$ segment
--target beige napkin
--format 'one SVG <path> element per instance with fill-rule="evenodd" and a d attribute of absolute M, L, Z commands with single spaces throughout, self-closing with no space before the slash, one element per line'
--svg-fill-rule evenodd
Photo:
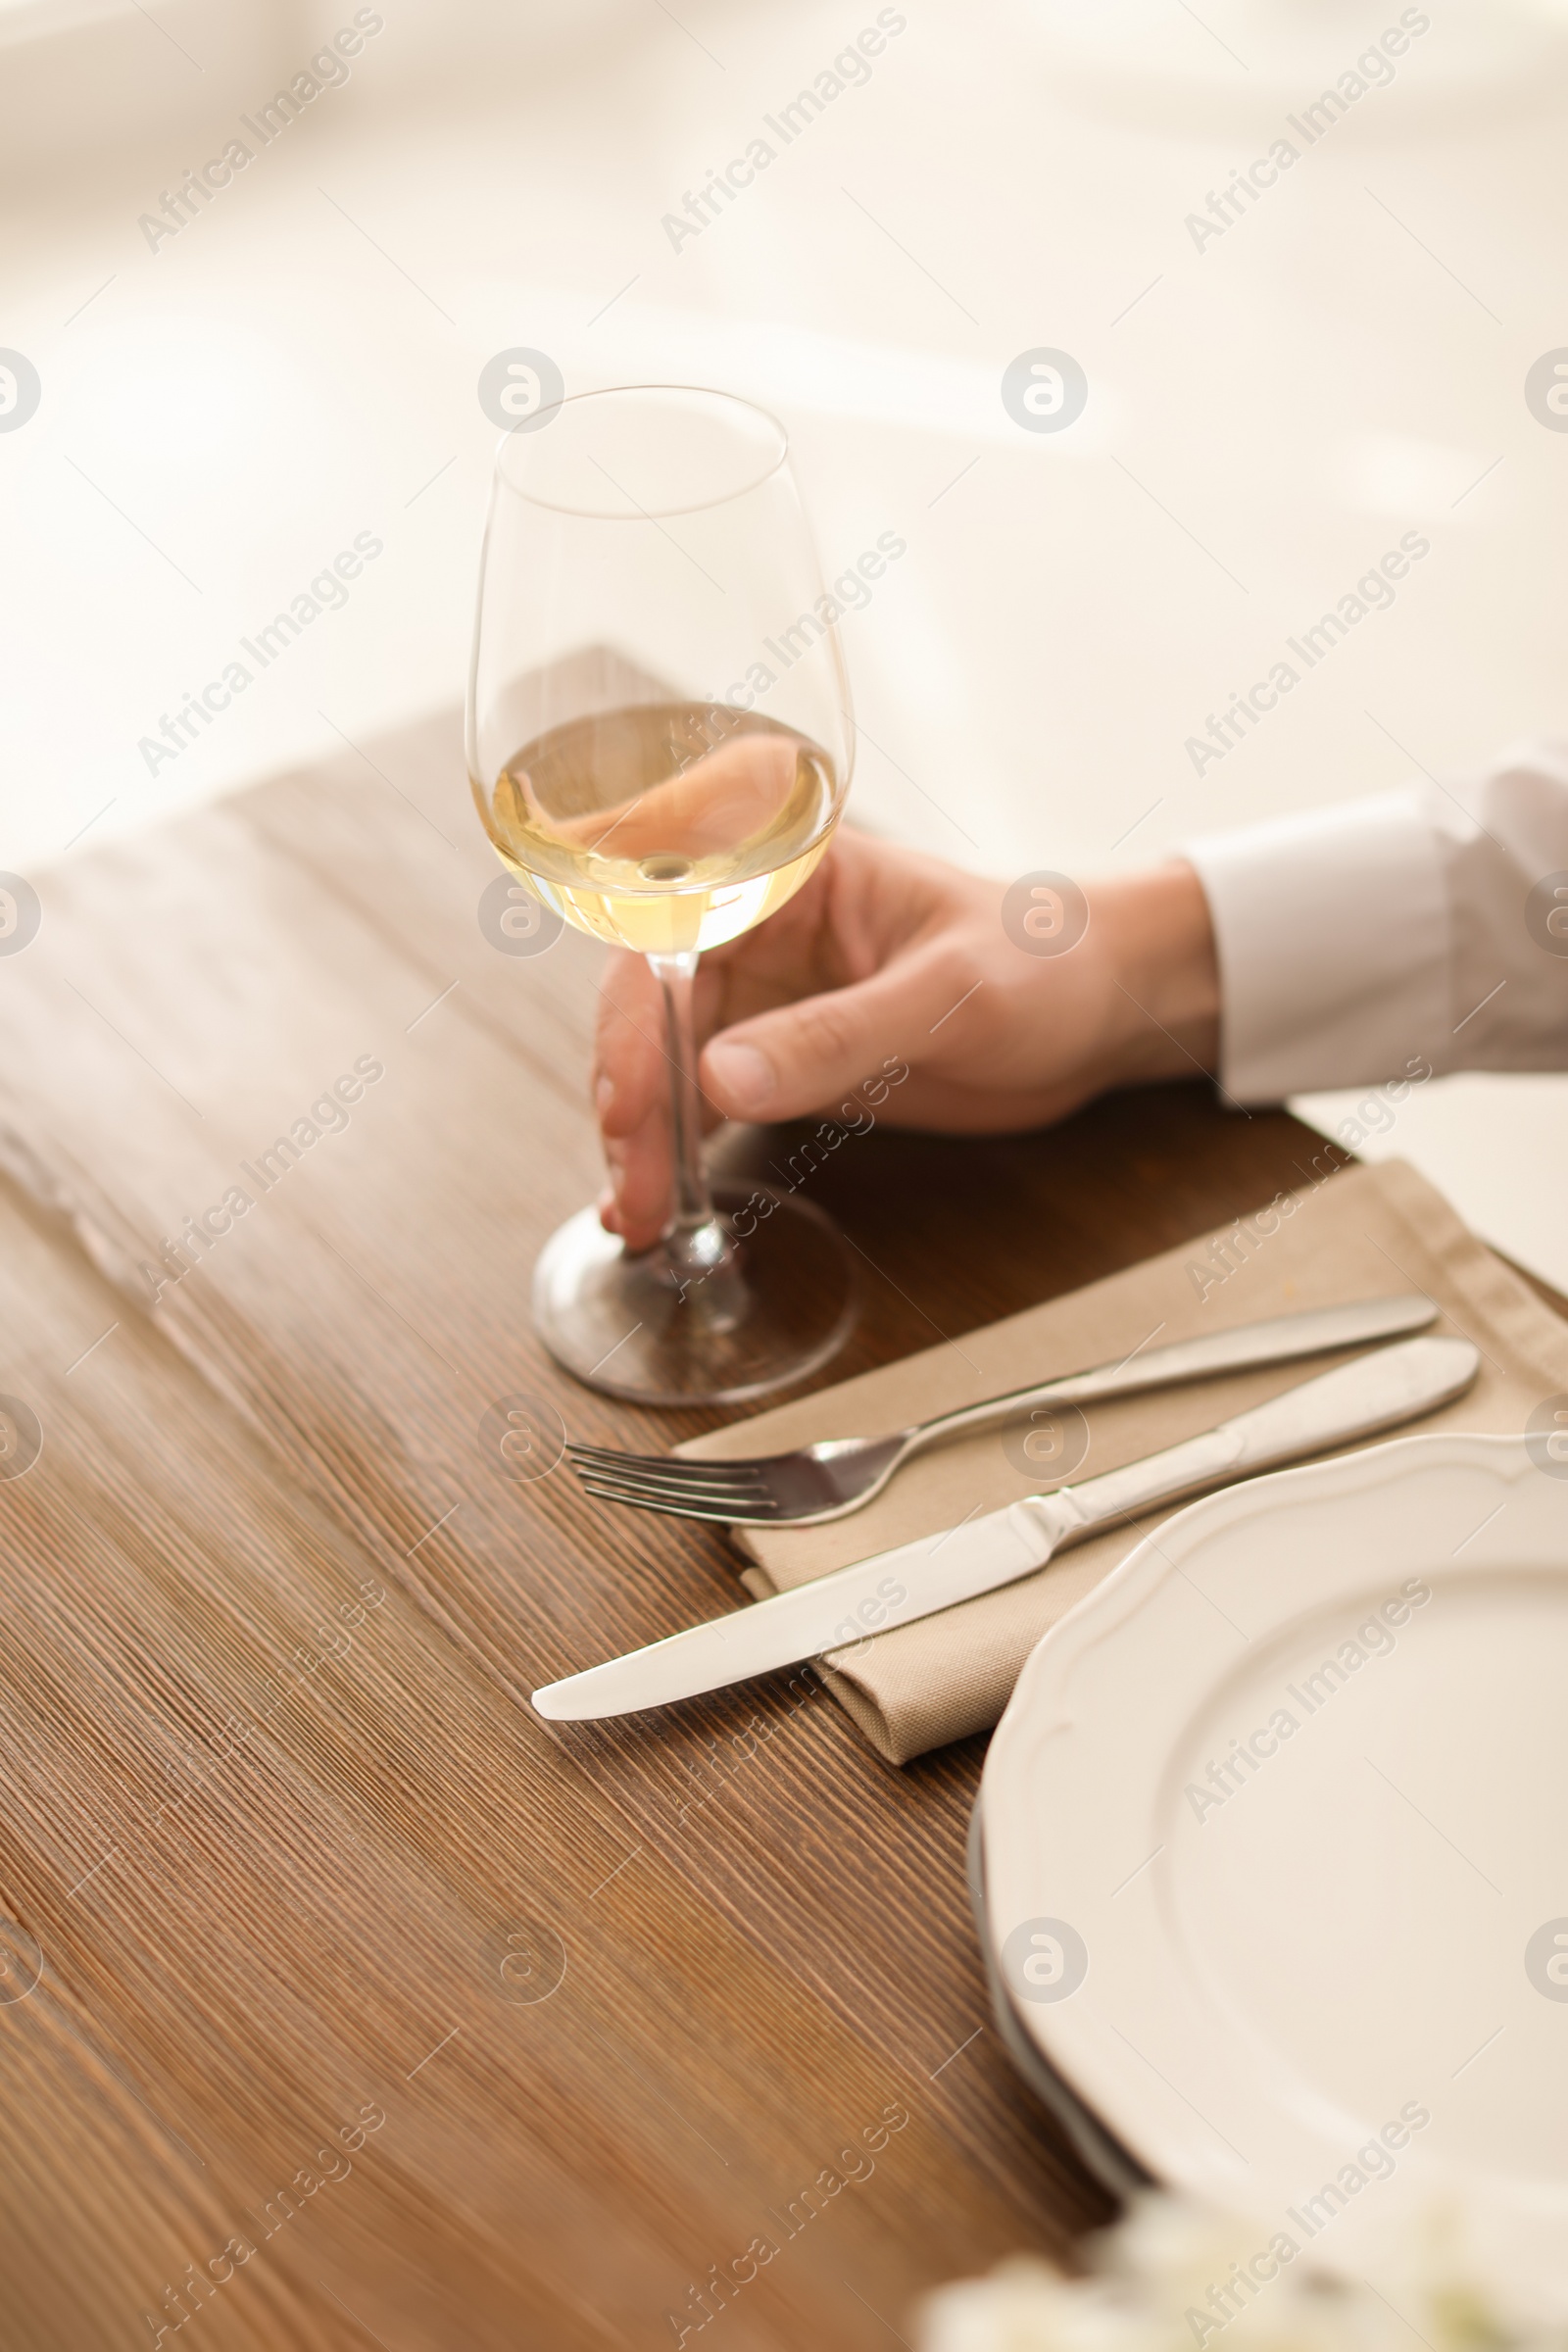
<path fill-rule="evenodd" d="M 766 1452 L 829 1437 L 878 1434 L 1059 1374 L 1122 1358 L 1130 1351 L 1296 1310 L 1379 1295 L 1425 1292 L 1445 1310 L 1433 1330 L 1470 1337 L 1484 1352 L 1479 1380 L 1463 1397 L 1413 1427 L 1514 1432 L 1544 1396 L 1568 1390 L 1568 1326 L 1463 1226 L 1442 1197 L 1405 1162 L 1393 1161 L 1342 1171 L 1250 1217 L 1085 1288 L 926 1351 L 685 1444 L 678 1452 L 709 1460 Z M 1123 1557 L 1159 1513 L 1068 1549 L 1057 1563 L 1023 1581 L 859 1644 L 853 1663 L 828 1664 L 827 1685 L 874 1748 L 895 1764 L 997 1723 L 1033 1644 Z M 943 1445 L 906 1467 L 873 1504 L 844 1520 L 815 1528 L 733 1531 L 758 1565 L 742 1574 L 756 1598 L 956 1523 L 1054 1482 L 1027 1469 L 1018 1424 Z M 1087 1407 L 1089 1451 L 1072 1475 L 1090 1477 L 1177 1442 L 1343 1359 L 1335 1356 L 1217 1379 Z"/>

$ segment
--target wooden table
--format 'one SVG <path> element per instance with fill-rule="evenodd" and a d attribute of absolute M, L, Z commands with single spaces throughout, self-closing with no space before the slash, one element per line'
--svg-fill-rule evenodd
<path fill-rule="evenodd" d="M 526 1485 L 502 1480 L 477 1434 L 486 1409 L 519 1391 L 553 1401 L 575 1436 L 667 1444 L 705 1419 L 639 1415 L 579 1391 L 546 1361 L 526 1325 L 527 1270 L 544 1236 L 597 1185 L 584 1084 L 597 951 L 573 936 L 532 961 L 496 954 L 473 918 L 489 853 L 463 821 L 455 727 L 447 718 L 43 877 L 40 936 L 0 965 L 1 1386 L 42 1424 L 41 1458 L 0 1485 L 0 1767 L 4 1788 L 0 2294 L 28 2352 L 196 2341 L 214 2347 L 651 2346 L 871 2347 L 908 2338 L 917 2293 L 1024 2246 L 1060 2255 L 1106 2205 L 1012 2072 L 990 2027 L 961 1864 L 980 1741 L 892 1771 L 869 1753 L 808 1670 L 618 1726 L 544 1726 L 523 1702 L 534 1684 L 733 1603 L 737 1562 L 718 1534 L 587 1504 L 564 1466 Z M 818 1172 L 816 1194 L 866 1255 L 866 1309 L 834 1379 L 1096 1278 L 1298 1183 L 1317 1141 L 1284 1114 L 1237 1116 L 1196 1084 L 1106 1101 L 1054 1133 L 983 1144 L 872 1133 Z M 263 1188 L 260 1157 L 317 1102 L 321 1133 Z M 358 1060 L 363 1080 L 344 1130 L 319 1105 Z M 727 1148 L 760 1169 L 782 1139 L 760 1133 Z"/>

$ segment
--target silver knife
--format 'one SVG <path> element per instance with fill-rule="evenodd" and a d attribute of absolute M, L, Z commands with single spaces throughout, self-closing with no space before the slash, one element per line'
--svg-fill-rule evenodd
<path fill-rule="evenodd" d="M 953 1529 L 902 1545 L 548 1686 L 531 1694 L 537 1713 L 557 1721 L 603 1718 L 672 1703 L 808 1658 L 845 1649 L 870 1637 L 1015 1581 L 1045 1566 L 1062 1546 L 1105 1526 L 1239 1477 L 1311 1455 L 1422 1415 L 1461 1394 L 1476 1376 L 1480 1350 L 1463 1340 L 1424 1337 L 1384 1348 L 1301 1384 L 1179 1445 L 1076 1486 L 1030 1497 Z"/>

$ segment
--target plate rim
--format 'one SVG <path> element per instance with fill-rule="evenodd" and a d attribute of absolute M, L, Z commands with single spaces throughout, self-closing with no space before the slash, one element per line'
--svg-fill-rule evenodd
<path fill-rule="evenodd" d="M 1071 1729 L 1070 1677 L 1085 1650 L 1121 1638 L 1147 1593 L 1176 1575 L 1212 1535 L 1303 1501 L 1349 1496 L 1432 1471 L 1473 1467 L 1511 1487 L 1535 1467 L 1523 1433 L 1434 1431 L 1407 1434 L 1371 1446 L 1240 1481 L 1152 1523 L 1132 1544 L 1124 1558 L 1045 1634 L 1027 1658 L 988 1752 L 977 1803 L 985 1853 L 986 1939 L 996 1965 L 1016 1903 L 1003 1911 L 1003 1881 L 1009 1875 L 1008 1825 L 1004 1816 L 1009 1773 L 1020 1780 L 1029 1767 L 1020 1743 Z M 1122 2096 L 1113 2070 L 1097 2063 L 1102 2051 L 1073 2016 L 1074 2003 L 1008 2004 L 1032 2046 L 1102 2127 L 1155 2176 L 1180 2182 L 1195 2193 L 1249 2205 L 1248 2184 L 1193 2137 L 1174 2134 L 1158 2099 L 1152 2098 L 1140 2123 L 1136 2098 Z M 1276 2147 L 1284 2145 L 1287 2120 L 1278 2101 L 1265 2097 L 1257 2110 Z M 1196 1704 L 1219 1678 L 1202 1656 L 1186 1689 Z M 1287 1605 L 1275 1611 L 1252 1638 L 1266 1638 L 1291 1624 L 1295 1612 Z M 1152 1797 L 1153 1788 L 1135 1784 L 1130 1803 Z M 1487 1564 L 1485 1548 L 1464 1570 Z M 1568 1511 L 1568 1485 L 1560 1503 Z M 1568 2210 L 1568 2180 L 1561 2194 Z"/>

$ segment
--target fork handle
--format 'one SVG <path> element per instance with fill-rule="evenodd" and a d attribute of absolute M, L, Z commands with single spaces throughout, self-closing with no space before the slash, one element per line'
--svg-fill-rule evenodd
<path fill-rule="evenodd" d="M 945 1437 L 1005 1423 L 1040 1405 L 1084 1403 L 1299 1357 L 1423 1329 L 1440 1311 L 1429 1298 L 1416 1295 L 1367 1299 L 1274 1318 L 1135 1353 L 1114 1363 L 1057 1378 L 931 1419 L 906 1431 L 905 1458 Z"/>

